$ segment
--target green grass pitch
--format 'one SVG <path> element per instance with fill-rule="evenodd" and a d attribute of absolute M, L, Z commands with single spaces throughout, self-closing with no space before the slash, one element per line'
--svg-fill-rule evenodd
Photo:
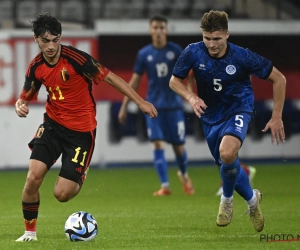
<path fill-rule="evenodd" d="M 299 190 L 300 164 L 285 164 L 279 165 L 257 165 L 257 174 L 254 180 L 254 188 L 260 189 L 263 193 L 262 210 L 265 217 L 265 228 L 261 233 L 257 233 L 253 228 L 248 215 L 243 215 L 247 208 L 245 203 L 235 192 L 234 199 L 234 215 L 232 223 L 226 227 L 222 228 L 217 227 L 215 223 L 219 204 L 219 197 L 214 196 L 220 182 L 216 166 L 198 167 L 190 167 L 189 172 L 195 187 L 195 193 L 192 197 L 185 195 L 177 178 L 175 167 L 170 167 L 169 172 L 172 195 L 167 197 L 153 197 L 152 192 L 159 188 L 159 183 L 153 167 L 131 168 L 91 169 L 79 195 L 67 203 L 59 203 L 54 197 L 52 192 L 58 172 L 57 170 L 51 170 L 46 177 L 41 189 L 41 202 L 38 223 L 38 242 L 14 242 L 24 232 L 21 207 L 21 194 L 27 171 L 4 171 L 0 172 L 1 207 L 0 250 L 26 249 L 43 250 L 103 249 L 116 250 L 122 249 L 135 250 L 160 250 L 164 249 L 175 250 L 222 249 L 300 249 L 300 241 L 277 242 L 261 240 L 262 235 L 284 235 L 300 236 L 300 205 Z M 64 233 L 64 222 L 70 214 L 81 210 L 86 211 L 94 215 L 98 223 L 99 233 L 93 241 L 87 242 L 69 242 Z"/>

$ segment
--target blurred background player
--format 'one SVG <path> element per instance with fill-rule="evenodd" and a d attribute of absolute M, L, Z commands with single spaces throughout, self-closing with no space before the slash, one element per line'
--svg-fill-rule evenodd
<path fill-rule="evenodd" d="M 25 233 L 15 241 L 20 242 L 37 241 L 36 226 L 40 202 L 40 188 L 46 175 L 58 158 L 62 155 L 60 172 L 54 187 L 54 197 L 61 202 L 67 202 L 79 193 L 86 178 L 89 166 L 94 150 L 96 131 L 96 106 L 92 91 L 92 85 L 104 81 L 111 85 L 119 91 L 133 100 L 143 112 L 148 114 L 153 118 L 157 116 L 157 111 L 153 105 L 142 98 L 123 80 L 101 65 L 90 55 L 73 47 L 60 44 L 62 30 L 61 23 L 54 17 L 47 13 L 38 15 L 35 20 L 31 22 L 35 40 L 41 51 L 30 63 L 26 73 L 24 86 L 15 106 L 15 110 L 18 116 L 25 118 L 29 114 L 29 101 L 36 100 L 41 86 L 45 86 L 48 93 L 48 97 L 45 107 L 44 122 L 39 127 L 34 138 L 29 144 L 31 151 L 28 173 L 22 194 L 22 208 L 25 227 Z"/>
<path fill-rule="evenodd" d="M 152 141 L 154 158 L 153 162 L 158 174 L 161 184 L 161 188 L 152 194 L 155 196 L 163 196 L 171 194 L 169 184 L 167 162 L 165 156 L 165 142 L 172 144 L 173 150 L 176 156 L 176 160 L 179 169 L 177 174 L 182 184 L 184 192 L 189 195 L 194 194 L 194 189 L 191 180 L 188 175 L 187 168 L 187 164 L 188 160 L 186 151 L 184 147 L 185 141 L 185 119 L 183 109 L 183 103 L 182 98 L 169 88 L 169 81 L 172 74 L 172 71 L 177 59 L 182 51 L 180 46 L 172 42 L 167 41 L 167 19 L 162 16 L 154 16 L 149 20 L 150 30 L 150 35 L 152 39 L 152 43 L 139 50 L 134 67 L 134 72 L 129 83 L 133 89 L 137 90 L 140 84 L 143 73 L 146 72 L 148 77 L 148 83 L 147 100 L 152 102 L 159 112 L 159 116 L 155 119 L 146 118 L 148 138 Z M 130 99 L 125 96 L 118 115 L 120 123 L 123 124 L 126 122 L 126 109 Z"/>
<path fill-rule="evenodd" d="M 254 75 L 273 83 L 273 99 L 274 103 L 271 118 L 262 131 L 271 130 L 271 142 L 278 144 L 285 141 L 285 135 L 282 114 L 285 97 L 286 81 L 284 75 L 274 67 L 271 61 L 251 51 L 228 42 L 229 35 L 228 26 L 228 16 L 226 12 L 212 10 L 203 15 L 201 22 L 203 41 L 188 45 L 180 56 L 173 70 L 173 75 L 170 81 L 170 87 L 189 102 L 197 116 L 200 118 L 206 140 L 216 163 L 221 165 L 220 174 L 223 185 L 223 192 L 221 196 L 218 214 L 216 221 L 217 226 L 224 227 L 231 223 L 233 216 L 233 195 L 235 191 L 247 202 L 251 222 L 258 233 L 264 229 L 264 218 L 260 206 L 262 194 L 259 190 L 251 188 L 248 176 L 240 165 L 238 153 L 246 136 L 249 125 L 253 117 L 254 109 L 254 95 L 249 75 Z M 187 77 L 191 68 L 194 73 L 197 85 L 197 95 L 193 92 L 189 91 L 183 83 L 183 79 Z"/>

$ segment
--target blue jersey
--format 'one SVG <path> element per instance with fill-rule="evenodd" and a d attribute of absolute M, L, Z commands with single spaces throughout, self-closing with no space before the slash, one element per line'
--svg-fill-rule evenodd
<path fill-rule="evenodd" d="M 150 102 L 158 109 L 177 109 L 182 108 L 182 98 L 169 88 L 169 82 L 172 75 L 172 71 L 178 58 L 182 51 L 182 48 L 178 45 L 172 42 L 167 42 L 166 46 L 160 49 L 155 48 L 152 44 L 150 44 L 142 48 L 138 53 L 136 61 L 134 68 L 134 72 L 141 76 L 146 70 L 148 78 L 148 88 L 146 100 Z"/>
<path fill-rule="evenodd" d="M 173 75 L 181 79 L 185 79 L 190 70 L 193 69 L 197 86 L 198 96 L 205 102 L 208 107 L 205 112 L 201 117 L 202 121 L 211 124 L 216 124 L 222 122 L 239 113 L 252 113 L 254 109 L 254 95 L 250 80 L 250 75 L 254 75 L 265 80 L 269 76 L 272 70 L 273 66 L 271 61 L 247 49 L 228 43 L 227 50 L 224 56 L 216 58 L 210 56 L 204 42 L 199 42 L 188 45 L 186 49 L 181 54 L 173 70 Z"/>

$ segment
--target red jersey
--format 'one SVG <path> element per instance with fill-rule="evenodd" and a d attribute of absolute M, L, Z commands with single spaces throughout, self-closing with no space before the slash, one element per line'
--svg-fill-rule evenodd
<path fill-rule="evenodd" d="M 51 119 L 68 128 L 76 131 L 85 132 L 94 130 L 96 126 L 96 106 L 92 91 L 92 83 L 98 84 L 108 75 L 109 70 L 101 65 L 92 57 L 88 54 L 73 47 L 69 46 L 61 45 L 61 53 L 60 58 L 55 65 L 49 64 L 44 58 L 41 51 L 31 62 L 26 73 L 24 86 L 20 98 L 27 101 L 36 100 L 41 85 L 45 86 L 48 93 L 47 103 L 45 104 L 46 112 Z"/>

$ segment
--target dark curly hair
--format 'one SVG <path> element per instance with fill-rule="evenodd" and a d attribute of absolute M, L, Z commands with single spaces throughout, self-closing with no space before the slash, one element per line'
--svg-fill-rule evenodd
<path fill-rule="evenodd" d="M 35 20 L 31 21 L 32 26 L 32 30 L 37 37 L 42 36 L 47 32 L 48 32 L 51 34 L 56 36 L 61 34 L 62 32 L 62 27 L 60 22 L 56 18 L 52 16 L 48 13 L 42 13 L 38 15 L 37 15 Z"/>

